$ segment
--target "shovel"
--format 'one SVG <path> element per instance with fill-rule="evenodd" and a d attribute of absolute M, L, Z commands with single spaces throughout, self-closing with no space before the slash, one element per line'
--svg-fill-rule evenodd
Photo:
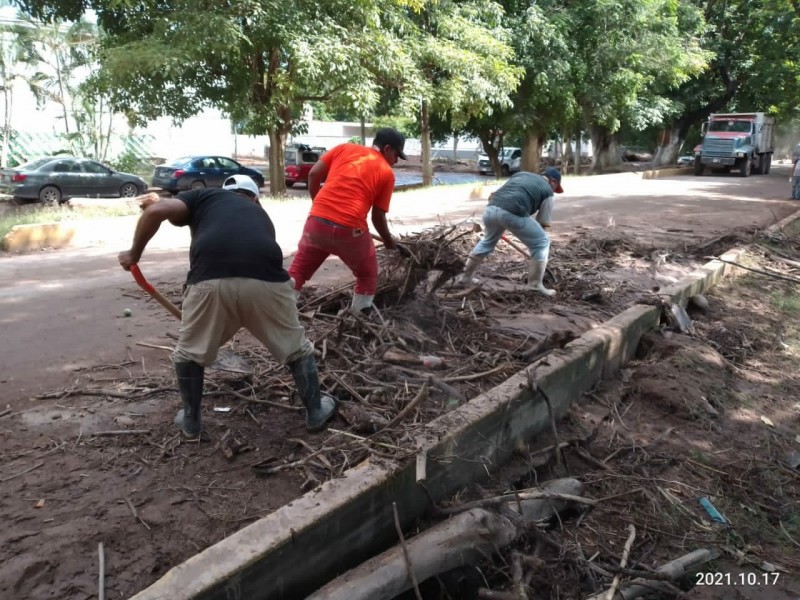
<path fill-rule="evenodd" d="M 247 375 L 253 375 L 253 368 L 246 359 L 225 348 L 221 348 L 216 359 L 210 368 Z M 149 283 L 139 269 L 138 265 L 132 265 L 130 271 L 138 285 L 149 295 L 170 312 L 174 316 L 180 320 L 182 316 L 182 310 L 164 296 Z"/>

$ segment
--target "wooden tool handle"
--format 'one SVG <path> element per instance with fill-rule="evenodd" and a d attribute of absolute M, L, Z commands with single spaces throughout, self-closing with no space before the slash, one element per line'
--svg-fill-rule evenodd
<path fill-rule="evenodd" d="M 527 258 L 531 258 L 528 252 L 515 242 L 510 239 L 504 234 L 500 238 L 510 245 L 524 256 Z"/>
<path fill-rule="evenodd" d="M 182 311 L 177 306 L 155 289 L 145 278 L 137 265 L 132 265 L 130 271 L 138 285 L 171 313 L 179 320 L 182 318 Z"/>

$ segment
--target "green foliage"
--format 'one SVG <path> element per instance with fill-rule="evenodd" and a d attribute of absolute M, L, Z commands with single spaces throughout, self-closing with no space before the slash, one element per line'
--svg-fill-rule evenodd
<path fill-rule="evenodd" d="M 166 115 L 179 122 L 210 106 L 221 110 L 237 123 L 237 132 L 272 135 L 275 142 L 302 130 L 303 103 L 312 103 L 317 118 L 357 121 L 369 115 L 407 115 L 414 120 L 396 125 L 409 136 L 429 135 L 434 142 L 462 132 L 494 147 L 589 129 L 598 148 L 612 154 L 612 145 L 621 137 L 650 147 L 663 127 L 675 131 L 680 143 L 708 113 L 723 110 L 765 110 L 783 122 L 800 118 L 800 10 L 794 0 L 602 0 L 568 3 L 561 0 L 388 0 L 295 0 L 289 4 L 275 0 L 231 0 L 206 11 L 188 0 L 152 0 L 108 2 L 104 0 L 16 0 L 16 4 L 37 18 L 75 20 L 75 29 L 63 28 L 58 36 L 47 26 L 30 38 L 41 46 L 48 44 L 65 60 L 61 73 L 69 79 L 80 66 L 99 61 L 87 87 L 59 89 L 51 71 L 41 68 L 27 81 L 39 98 L 64 104 L 65 137 L 83 153 L 98 156 L 104 152 L 103 118 L 111 109 L 124 112 L 132 126 Z M 0 56 L 2 82 L 16 77 L 15 60 L 37 47 L 17 44 L 15 53 Z M 96 12 L 102 37 L 77 21 L 88 7 Z M 422 105 L 430 116 L 421 123 Z"/>
<path fill-rule="evenodd" d="M 6 159 L 6 166 L 10 167 L 14 167 L 29 161 L 31 159 L 25 146 L 20 139 L 18 132 L 14 130 L 10 130 L 8 136 L 7 148 L 4 147 Z"/>
<path fill-rule="evenodd" d="M 149 159 L 129 145 L 120 155 L 115 158 L 108 161 L 108 165 L 119 171 L 136 174 L 147 180 L 153 176 L 153 167 Z"/>
<path fill-rule="evenodd" d="M 401 41 L 400 51 L 407 54 L 414 68 L 404 78 L 401 97 L 408 114 L 418 114 L 420 101 L 427 102 L 432 113 L 442 117 L 446 115 L 455 129 L 460 128 L 471 117 L 491 112 L 493 105 L 507 107 L 511 105 L 510 94 L 518 85 L 522 72 L 513 62 L 513 50 L 510 45 L 510 31 L 504 26 L 502 6 L 494 2 L 441 0 L 429 5 L 421 12 L 408 14 L 398 28 Z"/>
<path fill-rule="evenodd" d="M 591 125 L 596 125 L 612 132 L 618 131 L 623 121 L 632 121 L 637 128 L 660 122 L 671 105 L 660 94 L 685 81 L 705 67 L 708 56 L 696 43 L 696 29 L 702 26 L 702 19 L 692 10 L 689 15 L 684 4 L 670 0 L 602 0 L 584 4 L 569 13 L 574 69 L 576 98 Z"/>
<path fill-rule="evenodd" d="M 391 127 L 398 130 L 407 138 L 419 136 L 419 127 L 417 121 L 413 118 L 404 116 L 384 115 L 386 116 L 377 117 L 372 121 L 374 129 L 386 127 Z"/>

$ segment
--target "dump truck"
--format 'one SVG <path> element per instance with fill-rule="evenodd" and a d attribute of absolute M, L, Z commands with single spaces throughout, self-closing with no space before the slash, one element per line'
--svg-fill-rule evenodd
<path fill-rule="evenodd" d="M 774 149 L 774 120 L 761 112 L 749 113 L 723 113 L 711 114 L 708 121 L 702 127 L 703 141 L 695 148 L 694 169 L 695 175 L 702 175 L 706 168 L 728 172 L 733 169 L 738 170 L 740 176 L 746 177 L 752 173 L 763 174 L 769 173 Z"/>

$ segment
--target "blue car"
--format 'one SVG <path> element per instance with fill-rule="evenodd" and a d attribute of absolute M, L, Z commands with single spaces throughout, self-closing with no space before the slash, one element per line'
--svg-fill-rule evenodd
<path fill-rule="evenodd" d="M 152 185 L 174 194 L 182 191 L 210 187 L 221 188 L 224 181 L 232 175 L 241 174 L 251 177 L 259 188 L 263 187 L 265 183 L 263 175 L 257 170 L 244 166 L 232 159 L 227 157 L 208 155 L 181 157 L 166 164 L 156 166 L 152 180 Z"/>

